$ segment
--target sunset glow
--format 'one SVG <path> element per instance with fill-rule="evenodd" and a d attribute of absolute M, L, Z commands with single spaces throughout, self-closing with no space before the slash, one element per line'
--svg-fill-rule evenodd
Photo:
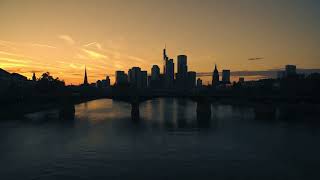
<path fill-rule="evenodd" d="M 139 66 L 149 73 L 153 64 L 158 64 L 162 69 L 162 50 L 166 44 L 168 51 L 168 55 L 176 60 L 176 56 L 180 54 L 187 54 L 189 69 L 198 72 L 212 72 L 215 62 L 222 69 L 229 69 L 235 71 L 269 70 L 283 68 L 285 64 L 295 64 L 300 68 L 320 68 L 319 54 L 320 36 L 320 25 L 318 17 L 320 17 L 319 2 L 310 0 L 304 1 L 262 1 L 244 0 L 231 2 L 204 0 L 200 2 L 195 0 L 166 0 L 162 1 L 148 0 L 127 1 L 123 0 L 92 1 L 76 0 L 63 1 L 35 0 L 24 1 L 12 0 L 0 0 L 0 67 L 10 72 L 16 72 L 31 78 L 33 71 L 38 76 L 48 71 L 53 75 L 65 80 L 67 84 L 79 84 L 83 82 L 84 69 L 86 65 L 90 82 L 105 78 L 106 75 L 113 76 L 116 70 L 122 70 L 126 71 L 133 66 Z"/>

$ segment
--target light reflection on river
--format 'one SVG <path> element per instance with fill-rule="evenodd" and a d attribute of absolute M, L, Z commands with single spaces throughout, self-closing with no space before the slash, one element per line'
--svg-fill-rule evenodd
<path fill-rule="evenodd" d="M 136 179 L 181 179 L 279 179 L 302 179 L 319 178 L 317 171 L 320 164 L 319 129 L 318 124 L 300 123 L 290 123 L 286 121 L 280 121 L 258 120 L 252 108 L 227 105 L 212 105 L 212 118 L 205 126 L 200 126 L 196 113 L 196 102 L 180 99 L 156 99 L 142 103 L 140 107 L 140 121 L 133 122 L 130 117 L 131 106 L 125 103 L 102 99 L 76 105 L 75 120 L 57 120 L 54 111 L 29 115 L 26 120 L 8 121 L 0 122 L 0 173 L 1 179 Z"/>

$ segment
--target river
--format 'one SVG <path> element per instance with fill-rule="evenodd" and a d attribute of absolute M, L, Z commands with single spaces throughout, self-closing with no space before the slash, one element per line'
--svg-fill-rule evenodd
<path fill-rule="evenodd" d="M 69 180 L 76 179 L 173 179 L 315 179 L 320 179 L 318 168 L 320 167 L 320 138 L 319 123 L 300 121 L 293 122 L 279 118 L 257 118 L 255 109 L 248 107 L 216 104 L 211 106 L 211 119 L 204 122 L 196 118 L 196 103 L 182 99 L 166 99 L 162 98 L 148 101 L 140 104 L 140 121 L 132 121 L 130 116 L 131 106 L 125 103 L 104 99 L 86 102 L 75 106 L 75 119 L 58 120 L 56 110 L 33 113 L 22 119 L 4 120 L 0 122 L 0 179 L 6 180 L 49 179 Z"/>

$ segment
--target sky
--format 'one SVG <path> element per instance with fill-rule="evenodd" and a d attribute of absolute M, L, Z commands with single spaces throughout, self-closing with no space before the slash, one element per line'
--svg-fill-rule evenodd
<path fill-rule="evenodd" d="M 153 64 L 159 65 L 162 72 L 162 50 L 166 44 L 168 56 L 176 60 L 177 55 L 185 53 L 188 57 L 188 63 L 189 69 L 197 72 L 212 72 L 216 63 L 219 70 L 226 69 L 233 71 L 265 71 L 283 68 L 287 64 L 296 64 L 298 68 L 311 69 L 320 68 L 320 1 L 315 0 L 188 0 L 24 0 L 0 0 L 0 67 L 10 72 L 17 72 L 31 78 L 33 71 L 38 76 L 48 71 L 54 76 L 64 80 L 69 84 L 79 84 L 83 82 L 84 69 L 86 65 L 90 82 L 94 82 L 99 79 L 104 79 L 106 75 L 113 75 L 116 70 L 127 70 L 136 65 L 149 72 Z"/>

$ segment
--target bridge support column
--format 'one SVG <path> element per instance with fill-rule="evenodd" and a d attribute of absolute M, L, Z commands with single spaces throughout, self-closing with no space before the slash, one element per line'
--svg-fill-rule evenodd
<path fill-rule="evenodd" d="M 138 102 L 132 102 L 131 105 L 131 116 L 132 120 L 136 121 L 140 119 L 139 104 Z"/>

